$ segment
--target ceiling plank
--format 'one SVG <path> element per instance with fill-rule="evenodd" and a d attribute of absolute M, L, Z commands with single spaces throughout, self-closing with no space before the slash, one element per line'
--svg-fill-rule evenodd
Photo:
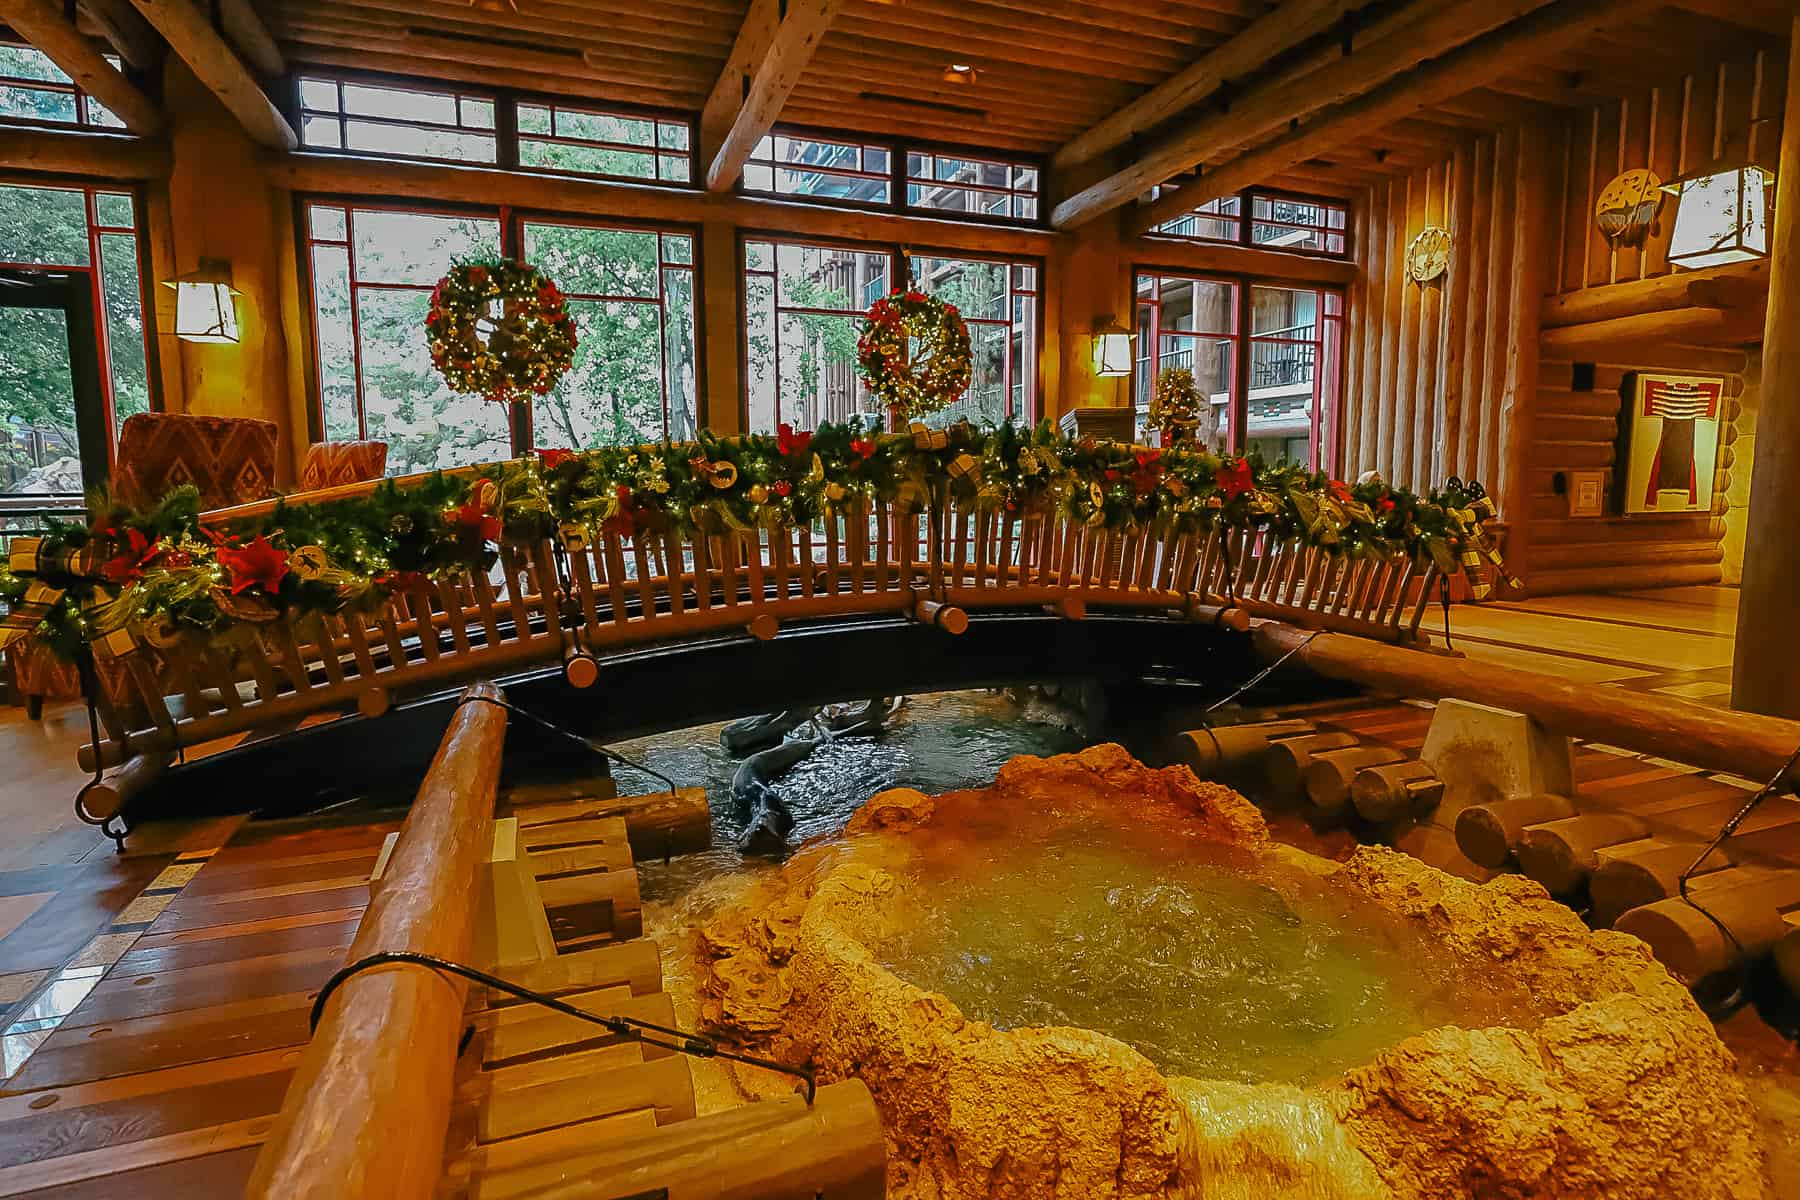
<path fill-rule="evenodd" d="M 1559 0 L 1502 30 L 1447 53 L 1368 94 L 1326 110 L 1314 120 L 1212 170 L 1133 213 L 1129 226 L 1144 230 L 1178 216 L 1211 199 L 1236 192 L 1294 164 L 1372 134 L 1454 96 L 1479 87 L 1520 64 L 1556 54 L 1589 38 L 1602 26 L 1642 11 L 1638 0 Z"/>
<path fill-rule="evenodd" d="M 757 142 L 774 126 L 783 105 L 846 0 L 753 0 L 726 64 L 703 109 L 701 121 L 702 152 L 708 157 L 704 182 L 709 191 L 720 192 L 732 189 Z"/>
<path fill-rule="evenodd" d="M 272 148 L 292 150 L 298 146 L 298 139 L 290 124 L 271 102 L 245 64 L 219 34 L 193 0 L 131 0 L 134 5 L 159 32 L 205 86 L 212 91 L 256 143 Z"/>
<path fill-rule="evenodd" d="M 227 40 L 253 69 L 266 77 L 277 78 L 287 73 L 285 59 L 268 29 L 248 0 L 216 0 L 220 26 Z"/>
<path fill-rule="evenodd" d="M 163 119 L 156 105 L 108 61 L 100 49 L 63 16 L 62 6 L 49 0 L 0 0 L 0 19 L 45 55 L 81 88 L 115 113 L 134 134 L 148 136 L 162 131 Z"/>
<path fill-rule="evenodd" d="M 162 40 L 127 0 L 81 0 L 79 8 L 104 35 L 128 65 L 140 72 L 152 72 L 161 62 L 163 46 Z"/>
<path fill-rule="evenodd" d="M 1330 28 L 1366 0 L 1288 0 L 1283 5 L 1180 72 L 1150 90 L 1067 143 L 1052 157 L 1052 167 L 1065 170 L 1094 158 L 1192 107 L 1232 80 L 1244 76 L 1302 42 Z"/>
<path fill-rule="evenodd" d="M 1523 15 L 1543 8 L 1548 0 L 1488 0 L 1482 3 L 1445 5 L 1441 0 L 1431 0 L 1418 6 L 1432 9 L 1399 31 L 1307 74 L 1299 85 L 1283 76 L 1252 87 L 1225 111 L 1210 111 L 1148 150 L 1125 167 L 1055 206 L 1051 223 L 1059 229 L 1073 228 L 1138 198 L 1156 185 L 1249 139 L 1365 93 Z"/>

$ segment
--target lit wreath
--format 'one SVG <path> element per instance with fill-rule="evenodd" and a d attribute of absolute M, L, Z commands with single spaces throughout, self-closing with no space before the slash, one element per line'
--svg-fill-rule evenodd
<path fill-rule="evenodd" d="M 432 362 L 453 392 L 479 395 L 501 404 L 549 392 L 572 366 L 578 337 L 564 297 L 554 283 L 535 266 L 510 259 L 458 263 L 435 287 L 425 325 Z"/>
<path fill-rule="evenodd" d="M 969 387 L 972 370 L 970 336 L 957 307 L 916 290 L 896 291 L 874 302 L 865 314 L 858 342 L 858 366 L 876 401 L 907 419 L 940 411 L 960 397 Z"/>

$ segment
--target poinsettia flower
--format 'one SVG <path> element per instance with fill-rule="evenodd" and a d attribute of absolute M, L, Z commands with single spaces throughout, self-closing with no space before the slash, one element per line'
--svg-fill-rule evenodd
<path fill-rule="evenodd" d="M 243 547 L 220 546 L 216 555 L 217 561 L 230 574 L 230 594 L 237 595 L 254 586 L 261 587 L 267 594 L 278 594 L 283 581 L 289 572 L 288 553 L 273 546 L 264 535 L 259 535 Z"/>
<path fill-rule="evenodd" d="M 573 460 L 576 456 L 575 451 L 565 448 L 538 448 L 536 452 L 540 460 L 541 465 L 544 470 L 553 470 L 562 464 Z"/>
<path fill-rule="evenodd" d="M 431 589 L 432 581 L 426 573 L 415 570 L 406 571 L 389 571 L 378 574 L 374 577 L 374 582 L 396 591 L 418 594 L 428 594 Z"/>
<path fill-rule="evenodd" d="M 1330 496 L 1340 502 L 1349 502 L 1352 498 L 1351 488 L 1345 483 L 1334 479 L 1327 482 L 1327 490 Z"/>
<path fill-rule="evenodd" d="M 855 438 L 850 444 L 851 451 L 866 461 L 874 455 L 877 449 L 877 444 L 872 438 Z"/>
<path fill-rule="evenodd" d="M 1152 449 L 1135 453 L 1137 467 L 1130 479 L 1138 496 L 1147 496 L 1155 491 L 1161 479 L 1162 467 L 1159 461 L 1161 451 Z"/>
<path fill-rule="evenodd" d="M 1396 504 L 1392 497 L 1388 496 L 1381 496 L 1376 503 L 1376 511 L 1384 515 L 1391 512 L 1395 509 Z"/>
<path fill-rule="evenodd" d="M 157 539 L 146 536 L 140 529 L 127 529 L 126 539 L 121 543 L 115 540 L 116 553 L 101 567 L 105 578 L 114 583 L 121 584 L 135 581 L 142 578 L 147 568 L 155 563 L 164 552 Z"/>
<path fill-rule="evenodd" d="M 808 452 L 813 435 L 810 431 L 797 433 L 791 425 L 785 422 L 778 425 L 778 449 L 783 456 L 803 455 Z"/>
<path fill-rule="evenodd" d="M 1240 458 L 1234 461 L 1221 464 L 1216 475 L 1216 482 L 1225 500 L 1230 500 L 1254 490 L 1254 480 L 1249 462 L 1245 459 Z"/>
<path fill-rule="evenodd" d="M 497 541 L 501 532 L 501 522 L 499 517 L 487 511 L 478 497 L 471 499 L 451 513 L 451 523 L 459 536 L 482 541 Z"/>

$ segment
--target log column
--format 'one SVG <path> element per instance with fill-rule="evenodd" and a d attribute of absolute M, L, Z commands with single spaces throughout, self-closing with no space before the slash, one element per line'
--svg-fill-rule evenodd
<path fill-rule="evenodd" d="M 1759 413 L 1756 462 L 1752 474 L 1734 665 L 1733 706 L 1737 709 L 1800 718 L 1800 675 L 1793 672 L 1791 654 L 1778 652 L 1790 643 L 1794 608 L 1800 597 L 1800 544 L 1793 536 L 1794 513 L 1800 512 L 1800 410 L 1790 400 L 1800 392 L 1800 70 L 1790 70 L 1774 214 L 1769 296 L 1763 345 L 1763 394 L 1775 399 Z M 1800 49 L 1800 19 L 1794 21 L 1790 56 Z"/>

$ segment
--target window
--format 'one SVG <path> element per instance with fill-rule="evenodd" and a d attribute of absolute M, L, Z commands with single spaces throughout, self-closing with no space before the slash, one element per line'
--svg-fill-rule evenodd
<path fill-rule="evenodd" d="M 1034 167 L 960 155 L 947 155 L 916 151 L 907 152 L 907 206 L 915 208 L 1032 221 L 1038 217 L 1039 171 Z"/>
<path fill-rule="evenodd" d="M 495 100 L 491 97 L 420 87 L 385 86 L 317 77 L 302 77 L 299 81 L 302 144 L 307 147 L 356 151 L 395 156 L 493 164 L 499 160 L 495 128 Z"/>
<path fill-rule="evenodd" d="M 525 259 L 543 269 L 565 293 L 580 336 L 574 364 L 553 392 L 533 400 L 533 439 L 538 446 L 571 448 L 693 438 L 698 424 L 696 318 L 693 240 L 691 235 L 532 220 L 521 223 Z"/>
<path fill-rule="evenodd" d="M 744 243 L 746 379 L 750 431 L 768 432 L 783 422 L 808 430 L 825 421 L 842 422 L 859 413 L 881 424 L 872 398 L 856 371 L 856 345 L 864 295 L 885 295 L 892 287 L 893 270 L 891 253 L 804 243 L 749 240 Z"/>
<path fill-rule="evenodd" d="M 1029 418 L 1036 389 L 1038 290 L 1038 267 L 1028 264 L 961 258 L 918 257 L 911 260 L 912 283 L 922 291 L 958 306 L 969 329 L 972 357 L 971 386 L 962 398 L 926 421 L 930 425 L 948 425 L 964 418 L 978 424 L 999 424 L 1010 418 Z"/>
<path fill-rule="evenodd" d="M 1242 194 L 1212 199 L 1184 215 L 1155 227 L 1154 234 L 1192 240 L 1241 244 L 1265 249 L 1304 252 L 1340 257 L 1348 256 L 1347 229 L 1348 208 L 1344 203 L 1320 198 L 1293 196 L 1252 189 Z M 1251 219 L 1243 220 L 1247 204 Z"/>
<path fill-rule="evenodd" d="M 458 214 L 310 201 L 305 208 L 322 436 L 332 441 L 368 437 L 389 442 L 388 471 L 398 475 L 501 459 L 542 446 L 572 448 L 692 436 L 698 423 L 697 330 L 693 235 L 547 218 L 503 220 L 500 213 Z M 432 364 L 422 331 L 433 287 L 455 261 L 506 253 L 539 265 L 565 293 L 580 336 L 573 366 L 553 393 L 533 400 L 528 441 L 515 445 L 505 410 L 479 397 L 451 393 Z"/>
<path fill-rule="evenodd" d="M 109 412 L 112 439 L 125 418 L 151 407 L 135 197 L 131 193 L 88 187 L 0 184 L 0 268 L 49 268 L 85 277 L 94 297 L 102 398 Z M 81 493 L 82 485 L 66 326 L 60 316 L 33 309 L 0 309 L 0 470 L 0 494 Z"/>
<path fill-rule="evenodd" d="M 558 102 L 521 102 L 517 109 L 520 166 L 534 169 L 603 177 L 687 183 L 692 177 L 691 129 L 686 121 L 652 118 L 564 105 Z"/>
<path fill-rule="evenodd" d="M 102 104 L 77 87 L 72 79 L 39 50 L 19 43 L 0 42 L 0 119 L 37 123 L 87 126 L 106 129 L 124 129 L 124 123 Z M 114 68 L 121 67 L 121 60 L 115 55 L 105 55 Z"/>
<path fill-rule="evenodd" d="M 451 394 L 432 364 L 423 331 L 432 289 L 456 259 L 499 255 L 500 223 L 494 218 L 313 203 L 307 206 L 306 219 L 323 435 L 328 440 L 377 439 L 389 443 L 388 473 L 402 474 L 508 458 L 513 451 L 505 412 L 481 397 Z"/>
<path fill-rule="evenodd" d="M 744 168 L 743 186 L 746 191 L 887 205 L 892 199 L 891 152 L 884 146 L 805 138 L 776 134 L 762 137 Z"/>
<path fill-rule="evenodd" d="M 869 305 L 902 282 L 957 305 L 969 326 L 973 363 L 971 384 L 964 396 L 929 422 L 1031 420 L 1036 410 L 1040 267 L 1032 262 L 926 255 L 909 258 L 893 249 L 751 239 L 745 241 L 746 385 L 750 430 L 769 431 L 784 421 L 802 429 L 861 416 L 868 423 L 884 427 L 888 415 L 877 408 L 856 368 L 856 345 L 862 314 Z"/>
<path fill-rule="evenodd" d="M 1156 376 L 1169 367 L 1190 369 L 1202 394 L 1210 399 L 1212 420 L 1200 433 L 1210 447 L 1258 453 L 1268 464 L 1297 463 L 1317 471 L 1333 466 L 1341 370 L 1343 296 L 1336 290 L 1244 280 L 1139 274 L 1137 280 L 1138 340 L 1134 390 L 1140 436 L 1145 432 Z"/>

